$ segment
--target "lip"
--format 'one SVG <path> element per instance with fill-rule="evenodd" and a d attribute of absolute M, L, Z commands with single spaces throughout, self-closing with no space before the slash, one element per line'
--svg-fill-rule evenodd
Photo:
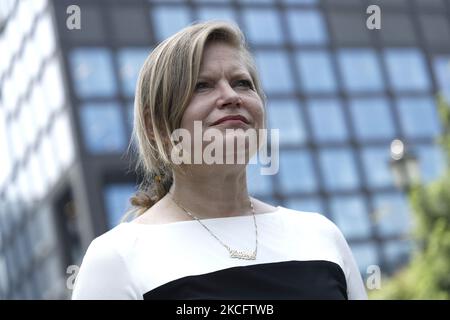
<path fill-rule="evenodd" d="M 249 121 L 244 116 L 240 115 L 230 115 L 219 119 L 212 124 L 212 126 L 217 125 L 223 122 L 230 120 L 235 120 L 240 121 L 246 124 L 249 124 Z"/>

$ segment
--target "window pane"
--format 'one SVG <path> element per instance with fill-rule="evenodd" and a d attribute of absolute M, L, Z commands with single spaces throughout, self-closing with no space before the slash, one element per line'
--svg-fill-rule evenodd
<path fill-rule="evenodd" d="M 389 75 L 390 83 L 394 89 L 398 91 L 411 90 L 428 90 L 430 86 L 427 72 L 425 66 L 425 61 L 421 52 L 415 49 L 386 49 L 384 53 Z"/>
<path fill-rule="evenodd" d="M 378 194 L 373 197 L 375 209 L 374 218 L 375 223 L 378 225 L 378 229 L 381 236 L 399 236 L 407 234 L 410 230 L 411 224 L 412 222 L 410 217 L 408 204 L 404 196 L 399 193 L 393 193 L 389 194 Z"/>
<path fill-rule="evenodd" d="M 345 89 L 356 92 L 369 91 L 379 91 L 384 88 L 379 65 L 374 51 L 369 49 L 343 49 L 338 51 L 338 58 L 341 72 L 343 77 Z"/>
<path fill-rule="evenodd" d="M 33 113 L 35 125 L 39 128 L 42 129 L 47 126 L 47 123 L 50 117 L 49 110 L 45 95 L 45 91 L 43 85 L 39 82 L 34 84 L 29 100 L 31 108 Z"/>
<path fill-rule="evenodd" d="M 57 159 L 55 147 L 56 142 L 50 139 L 49 135 L 44 135 L 39 143 L 39 147 L 38 152 L 41 158 L 44 165 L 41 169 L 46 175 L 50 183 L 55 182 L 59 175 L 60 166 Z"/>
<path fill-rule="evenodd" d="M 62 73 L 61 68 L 59 63 L 56 59 L 52 59 L 45 70 L 42 76 L 42 86 L 45 92 L 47 107 L 48 108 L 53 111 L 61 108 L 64 104 L 65 94 L 62 77 Z"/>
<path fill-rule="evenodd" d="M 26 147 L 23 134 L 23 130 L 22 130 L 19 122 L 13 120 L 9 122 L 9 131 L 7 136 L 11 137 L 10 138 L 10 145 L 14 151 L 15 159 L 16 160 L 22 159 L 25 155 Z"/>
<path fill-rule="evenodd" d="M 76 49 L 71 52 L 69 57 L 71 66 L 71 70 L 74 82 L 75 90 L 79 97 L 84 98 L 98 96 L 113 96 L 116 90 L 116 84 L 114 76 L 111 54 L 109 50 L 100 48 L 94 48 L 90 49 Z"/>
<path fill-rule="evenodd" d="M 354 244 L 350 243 L 351 250 L 354 257 L 364 280 L 364 277 L 367 273 L 367 267 L 371 265 L 379 265 L 377 250 L 376 245 L 373 241 L 368 243 L 358 244 Z"/>
<path fill-rule="evenodd" d="M 395 131 L 394 126 L 389 108 L 390 107 L 386 99 L 372 98 L 363 98 L 359 99 L 354 99 L 350 100 L 350 109 L 353 120 L 354 126 L 357 136 L 361 139 L 370 139 L 385 138 L 390 139 L 395 136 Z"/>
<path fill-rule="evenodd" d="M 384 246 L 384 253 L 390 270 L 397 270 L 408 262 L 411 254 L 412 249 L 412 243 L 408 240 L 400 240 L 396 241 L 391 241 L 387 242 Z"/>
<path fill-rule="evenodd" d="M 309 93 L 324 92 L 336 92 L 336 84 L 329 54 L 323 51 L 300 51 L 296 56 L 303 89 Z"/>
<path fill-rule="evenodd" d="M 279 19 L 278 12 L 272 9 L 259 9 L 251 8 L 243 10 L 243 16 L 247 32 L 248 39 L 253 43 L 257 44 L 266 43 L 274 44 L 278 44 L 282 43 L 283 39 L 283 35 L 281 31 Z"/>
<path fill-rule="evenodd" d="M 152 11 L 152 20 L 154 29 L 156 32 L 156 37 L 159 41 L 163 40 L 182 29 L 190 23 L 190 15 L 186 7 L 182 6 L 178 6 L 170 7 L 161 6 L 159 7 L 155 7 Z"/>
<path fill-rule="evenodd" d="M 71 124 L 67 112 L 59 113 L 55 119 L 51 131 L 51 135 L 55 148 L 56 159 L 58 160 L 61 167 L 64 168 L 68 167 L 72 162 L 75 156 L 74 144 L 72 135 Z M 104 118 L 99 121 L 105 120 Z"/>
<path fill-rule="evenodd" d="M 33 34 L 36 39 L 36 43 L 39 47 L 39 53 L 42 57 L 46 58 L 50 56 L 53 52 L 55 47 L 55 40 L 53 24 L 52 17 L 49 10 L 44 13 L 46 14 L 41 14 L 40 18 L 37 21 L 37 25 L 34 26 Z"/>
<path fill-rule="evenodd" d="M 289 151 L 285 150 L 280 152 L 280 162 L 279 179 L 283 192 L 311 192 L 316 190 L 316 180 L 313 169 L 311 157 L 309 153 L 305 151 Z"/>
<path fill-rule="evenodd" d="M 280 144 L 286 143 L 287 144 L 296 144 L 305 142 L 307 138 L 301 115 L 300 107 L 295 100 L 275 100 L 269 102 L 267 112 L 269 123 L 269 129 L 280 129 Z"/>
<path fill-rule="evenodd" d="M 247 164 L 247 175 L 248 189 L 250 194 L 254 196 L 268 195 L 272 195 L 272 179 L 270 175 L 262 175 L 260 169 L 261 171 L 261 165 L 257 164 Z"/>
<path fill-rule="evenodd" d="M 33 112 L 27 101 L 23 100 L 21 106 L 18 110 L 16 114 L 16 118 L 19 126 L 22 130 L 23 138 L 24 145 L 28 148 L 33 144 L 37 136 L 38 130 L 39 129 L 36 124 Z M 3 134 L 3 131 L 0 132 Z"/>
<path fill-rule="evenodd" d="M 124 95 L 128 96 L 133 97 L 135 93 L 136 83 L 139 72 L 145 60 L 150 52 L 149 48 L 128 48 L 119 50 L 118 55 L 119 72 L 121 83 L 122 91 Z"/>
<path fill-rule="evenodd" d="M 93 153 L 112 152 L 119 152 L 123 151 L 126 145 L 125 133 L 123 119 L 119 105 L 112 103 L 92 103 L 83 105 L 80 111 L 81 123 L 83 130 L 84 140 L 88 150 Z"/>
<path fill-rule="evenodd" d="M 440 91 L 443 93 L 449 103 L 450 101 L 450 55 L 446 56 L 438 56 L 434 58 L 434 71 Z"/>
<path fill-rule="evenodd" d="M 400 114 L 400 121 L 405 134 L 409 137 L 424 137 L 436 136 L 440 131 L 439 117 L 437 113 L 437 108 L 432 98 L 413 98 L 401 98 L 397 99 L 397 104 Z"/>
<path fill-rule="evenodd" d="M 16 105 L 19 99 L 19 94 L 17 86 L 13 78 L 11 78 L 5 77 L 2 86 L 3 86 L 2 95 L 2 104 L 3 104 L 6 111 L 11 112 L 17 107 Z"/>
<path fill-rule="evenodd" d="M 359 183 L 352 152 L 348 149 L 326 149 L 320 151 L 320 162 L 324 176 L 326 187 L 327 189 L 332 191 L 342 189 L 354 189 L 358 187 Z"/>
<path fill-rule="evenodd" d="M 288 63 L 288 58 L 285 52 L 281 51 L 260 51 L 255 54 L 255 59 L 259 69 L 264 90 L 269 93 L 285 93 L 293 90 L 293 83 L 290 72 L 291 68 Z"/>
<path fill-rule="evenodd" d="M 444 153 L 440 146 L 436 145 L 422 145 L 418 146 L 414 146 L 414 151 L 418 157 L 419 161 L 420 174 L 421 178 L 424 182 L 429 182 L 441 176 L 444 172 L 446 166 L 445 157 Z"/>
<path fill-rule="evenodd" d="M 310 116 L 312 124 L 314 137 L 319 141 L 342 141 L 347 139 L 347 131 L 342 112 L 342 107 L 338 101 L 330 99 L 312 100 L 308 102 L 308 112 Z"/>
<path fill-rule="evenodd" d="M 236 21 L 236 17 L 235 13 L 232 9 L 228 8 L 224 8 L 220 7 L 221 8 L 211 7 L 202 7 L 198 9 L 198 16 L 200 20 L 222 20 L 235 22 Z"/>
<path fill-rule="evenodd" d="M 287 12 L 287 16 L 290 33 L 292 39 L 295 43 L 304 44 L 323 44 L 328 40 L 324 21 L 322 16 L 320 12 L 316 10 L 291 10 Z"/>
<path fill-rule="evenodd" d="M 369 186 L 374 188 L 392 186 L 393 184 L 393 178 L 390 167 L 390 148 L 388 144 L 386 147 L 367 147 L 362 150 L 362 157 L 366 175 L 367 181 Z"/>
<path fill-rule="evenodd" d="M 121 219 L 126 212 L 131 206 L 129 203 L 129 198 L 136 192 L 135 185 L 131 183 L 116 183 L 104 186 L 104 197 L 106 212 L 108 226 L 109 230 L 119 224 Z"/>
<path fill-rule="evenodd" d="M 37 200 L 41 200 L 45 195 L 48 190 L 48 183 L 47 185 L 48 180 L 46 179 L 45 174 L 42 169 L 44 164 L 39 160 L 41 160 L 37 153 L 33 153 L 28 159 L 28 172 L 31 174 L 30 179 L 30 185 L 32 188 L 32 193 L 30 194 L 30 198 L 33 197 Z"/>
<path fill-rule="evenodd" d="M 332 198 L 331 203 L 332 217 L 341 231 L 347 239 L 354 238 L 368 238 L 371 234 L 369 217 L 367 211 L 364 201 L 360 196 L 349 196 L 347 197 L 336 197 Z"/>

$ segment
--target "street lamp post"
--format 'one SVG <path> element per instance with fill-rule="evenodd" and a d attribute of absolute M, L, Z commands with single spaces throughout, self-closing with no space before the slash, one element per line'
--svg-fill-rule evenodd
<path fill-rule="evenodd" d="M 420 182 L 420 173 L 418 159 L 411 151 L 406 149 L 404 142 L 398 139 L 391 141 L 390 150 L 391 155 L 390 160 L 390 166 L 393 176 L 395 186 L 405 193 L 407 197 L 411 190 L 411 187 Z M 411 253 L 399 255 L 397 260 L 395 270 L 398 266 L 406 264 Z M 409 232 L 402 235 L 402 240 L 412 240 Z"/>
<path fill-rule="evenodd" d="M 394 180 L 395 185 L 402 190 L 408 192 L 413 184 L 420 182 L 420 172 L 418 162 L 416 156 L 406 149 L 405 144 L 400 139 L 396 139 L 391 142 L 390 150 L 391 152 L 390 166 L 393 174 Z"/>

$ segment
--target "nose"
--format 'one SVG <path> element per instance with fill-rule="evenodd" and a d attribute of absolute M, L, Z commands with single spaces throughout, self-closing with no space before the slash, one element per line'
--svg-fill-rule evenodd
<path fill-rule="evenodd" d="M 231 107 L 241 107 L 242 103 L 242 101 L 238 93 L 230 86 L 228 82 L 224 83 L 220 86 L 220 95 L 218 99 L 217 100 L 217 106 L 218 108 Z"/>

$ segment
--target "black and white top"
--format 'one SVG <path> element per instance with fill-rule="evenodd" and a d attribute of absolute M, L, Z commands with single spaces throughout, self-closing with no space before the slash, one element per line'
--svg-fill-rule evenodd
<path fill-rule="evenodd" d="M 72 299 L 264 299 L 367 299 L 360 273 L 345 239 L 334 223 L 320 214 L 293 210 L 279 206 L 276 211 L 256 215 L 258 230 L 258 252 L 256 260 L 231 259 L 226 249 L 197 221 L 193 220 L 162 224 L 122 223 L 94 240 L 88 248 L 77 276 Z M 216 236 L 233 249 L 249 252 L 253 252 L 255 244 L 254 222 L 252 216 L 239 216 L 207 219 L 202 221 Z"/>

